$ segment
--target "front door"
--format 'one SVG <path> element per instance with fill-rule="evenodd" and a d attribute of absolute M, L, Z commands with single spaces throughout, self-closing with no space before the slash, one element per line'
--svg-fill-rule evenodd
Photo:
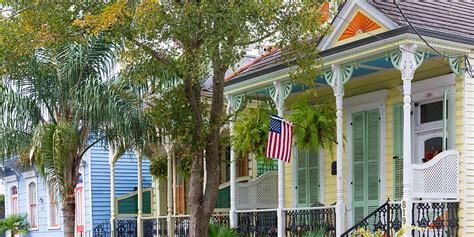
<path fill-rule="evenodd" d="M 353 178 L 352 182 L 353 192 L 353 213 L 354 223 L 358 223 L 362 219 L 379 206 L 379 185 L 380 179 L 379 175 L 380 145 L 380 116 L 379 109 L 364 111 L 352 114 L 352 123 L 353 159 Z"/>

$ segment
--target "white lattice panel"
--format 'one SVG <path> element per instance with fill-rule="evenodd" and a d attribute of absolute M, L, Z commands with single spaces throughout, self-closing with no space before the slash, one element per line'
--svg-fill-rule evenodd
<path fill-rule="evenodd" d="M 459 197 L 458 193 L 459 187 L 459 152 L 454 150 L 449 150 L 441 153 L 428 162 L 421 164 L 413 165 L 413 197 L 416 198 L 443 199 L 458 199 Z"/>
<path fill-rule="evenodd" d="M 237 183 L 236 190 L 236 194 L 237 198 L 236 202 L 236 207 L 238 210 L 247 209 L 263 209 L 261 208 L 270 209 L 277 208 L 278 202 L 278 175 L 277 171 L 272 171 L 264 174 L 257 178 L 246 183 Z"/>

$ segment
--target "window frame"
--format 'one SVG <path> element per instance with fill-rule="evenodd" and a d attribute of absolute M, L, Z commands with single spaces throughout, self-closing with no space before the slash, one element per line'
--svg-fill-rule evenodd
<path fill-rule="evenodd" d="M 51 184 L 48 182 L 46 186 L 47 186 L 47 214 L 48 230 L 56 230 L 61 228 L 60 220 L 60 216 L 59 199 L 58 201 L 56 196 L 55 198 L 55 194 L 51 189 Z M 52 208 L 52 199 L 53 197 L 56 202 L 56 219 L 55 219 L 57 223 L 52 224 L 52 214 L 51 216 Z"/>
<path fill-rule="evenodd" d="M 76 234 L 80 233 L 84 233 L 84 225 L 85 227 L 84 218 L 84 200 L 83 202 L 84 194 L 83 184 L 79 183 L 76 185 L 75 192 L 75 200 L 76 202 L 75 215 L 76 216 L 75 220 Z"/>
<path fill-rule="evenodd" d="M 30 229 L 28 230 L 37 230 L 39 229 L 38 220 L 39 222 L 38 213 L 39 215 L 38 208 L 38 186 L 36 181 L 34 180 L 30 180 L 32 181 L 27 182 L 27 187 L 26 185 L 27 191 L 27 207 L 28 221 L 30 225 Z M 31 212 L 32 212 L 31 195 L 31 187 L 29 187 L 33 184 L 34 184 L 35 198 L 35 221 L 36 225 L 31 225 L 32 221 L 33 222 L 31 218 L 32 217 Z"/>
<path fill-rule="evenodd" d="M 14 184 L 9 187 L 10 201 L 10 214 L 19 214 L 19 210 L 18 195 L 18 185 L 16 184 Z M 13 194 L 13 188 L 17 189 L 15 194 Z M 13 204 L 16 203 L 16 206 Z"/>

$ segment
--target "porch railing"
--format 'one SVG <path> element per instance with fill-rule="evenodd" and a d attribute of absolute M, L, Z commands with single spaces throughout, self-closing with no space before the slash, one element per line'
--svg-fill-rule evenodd
<path fill-rule="evenodd" d="M 325 236 L 336 236 L 335 230 L 336 224 L 336 214 L 334 206 L 324 207 L 295 208 L 285 208 L 284 212 L 286 223 L 285 229 L 287 233 L 287 236 L 305 236 L 306 233 L 313 231 L 317 231 L 320 229 L 326 233 Z"/>
<path fill-rule="evenodd" d="M 241 235 L 246 236 L 257 236 L 261 235 L 266 236 L 277 236 L 277 209 L 263 209 L 261 210 L 253 210 L 237 211 L 237 230 Z"/>
<path fill-rule="evenodd" d="M 373 233 L 377 231 L 383 232 L 383 236 L 387 237 L 394 236 L 395 234 L 402 226 L 401 204 L 398 202 L 391 202 L 387 201 L 371 213 L 349 229 L 340 236 L 347 237 L 351 236 L 360 228 L 362 228 Z"/>
<path fill-rule="evenodd" d="M 459 152 L 454 150 L 448 150 L 442 152 L 426 163 L 413 165 L 413 198 L 434 199 L 458 199 L 459 193 Z"/>
<path fill-rule="evenodd" d="M 459 222 L 458 214 L 459 208 L 459 201 L 416 201 L 413 202 L 412 225 L 416 227 L 412 232 L 412 236 L 448 237 L 458 236 Z"/>

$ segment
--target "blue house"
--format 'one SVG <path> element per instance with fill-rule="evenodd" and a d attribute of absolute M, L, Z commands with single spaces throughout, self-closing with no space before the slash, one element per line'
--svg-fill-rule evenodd
<path fill-rule="evenodd" d="M 63 220 L 61 202 L 53 195 L 49 195 L 49 188 L 45 181 L 34 169 L 24 170 L 8 163 L 15 163 L 6 161 L 0 173 L 5 184 L 5 207 L 7 216 L 14 213 L 27 215 L 30 226 L 30 231 L 22 236 L 40 237 L 63 236 Z M 83 158 L 80 168 L 81 175 L 76 190 L 76 236 L 81 237 L 93 236 L 94 227 L 109 222 L 111 216 L 110 209 L 111 205 L 109 157 L 109 151 L 101 145 L 94 145 Z M 136 192 L 138 181 L 138 166 L 135 154 L 131 151 L 125 153 L 115 164 L 115 202 L 119 204 L 119 211 L 131 213 L 136 209 Z M 143 159 L 142 170 L 143 174 L 142 179 L 144 190 L 149 192 L 144 197 L 149 201 L 143 203 L 151 206 L 152 194 L 151 187 L 152 179 L 149 172 L 149 163 L 148 159 Z"/>

